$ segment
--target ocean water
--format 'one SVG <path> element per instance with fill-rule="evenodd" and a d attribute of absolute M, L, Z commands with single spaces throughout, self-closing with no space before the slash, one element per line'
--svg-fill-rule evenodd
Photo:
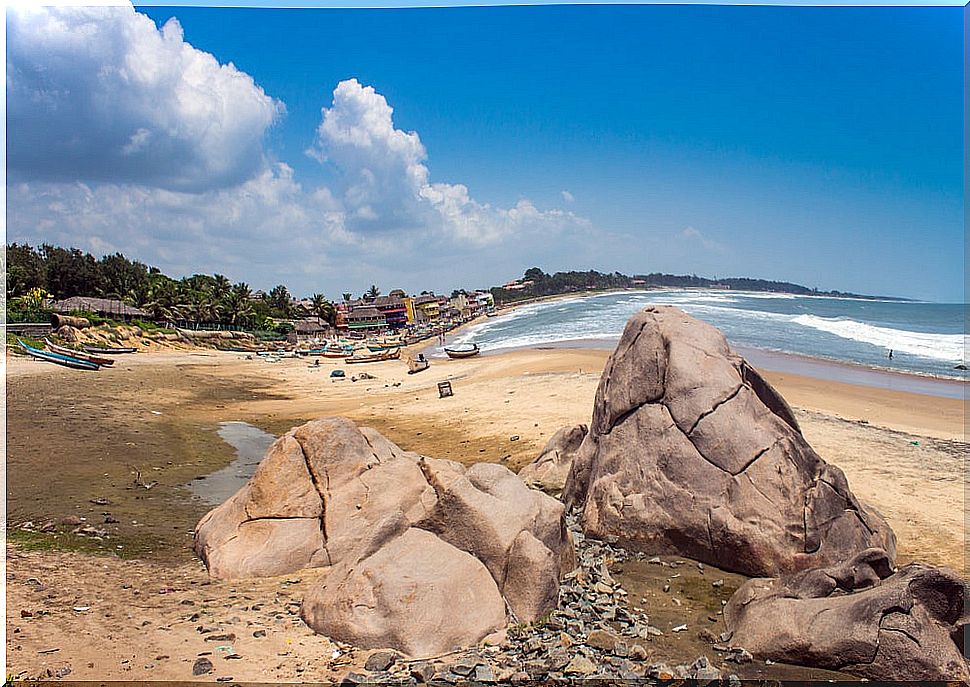
<path fill-rule="evenodd" d="M 473 326 L 457 335 L 455 342 L 479 343 L 485 352 L 566 342 L 616 342 L 629 317 L 651 303 L 673 305 L 719 328 L 733 346 L 800 355 L 820 359 L 929 376 L 968 380 L 968 373 L 955 367 L 967 362 L 968 340 L 965 330 L 968 305 L 801 296 L 763 293 L 685 290 L 659 290 L 601 294 L 527 305 Z"/>

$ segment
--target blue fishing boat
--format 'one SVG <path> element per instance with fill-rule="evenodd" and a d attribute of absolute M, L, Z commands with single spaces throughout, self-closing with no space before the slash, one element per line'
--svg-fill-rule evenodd
<path fill-rule="evenodd" d="M 17 341 L 22 350 L 31 356 L 40 359 L 76 369 L 87 370 L 99 370 L 100 366 L 97 363 L 50 351 L 45 351 L 32 347 L 28 345 L 18 338 Z"/>

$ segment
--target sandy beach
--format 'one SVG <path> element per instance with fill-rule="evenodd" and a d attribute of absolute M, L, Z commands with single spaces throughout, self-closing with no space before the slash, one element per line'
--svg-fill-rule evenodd
<path fill-rule="evenodd" d="M 191 664 L 207 651 L 217 669 L 203 680 L 327 680 L 360 663 L 367 654 L 344 651 L 306 629 L 295 613 L 304 588 L 319 572 L 241 583 L 210 582 L 191 550 L 193 525 L 210 507 L 191 495 L 184 485 L 230 464 L 235 453 L 217 434 L 220 422 L 241 421 L 277 435 L 302 422 L 325 415 L 343 415 L 376 428 L 405 449 L 464 462 L 498 461 L 515 470 L 534 458 L 551 435 L 563 425 L 589 422 L 594 394 L 608 350 L 556 349 L 519 351 L 459 361 L 434 359 L 429 370 L 410 376 L 402 360 L 354 366 L 324 359 L 314 368 L 304 359 L 284 359 L 274 364 L 233 353 L 200 350 L 131 355 L 96 373 L 81 373 L 18 357 L 7 356 L 7 503 L 10 528 L 7 550 L 7 674 L 73 679 L 192 679 Z M 860 386 L 767 370 L 766 376 L 792 404 L 807 439 L 822 457 L 844 469 L 855 494 L 884 513 L 899 539 L 899 564 L 915 560 L 948 566 L 966 575 L 963 459 L 966 452 L 963 400 Z M 439 399 L 436 383 L 450 380 L 455 396 Z M 663 651 L 688 654 L 695 648 L 686 637 L 684 647 L 665 646 Z M 348 378 L 334 382 L 328 373 L 343 368 Z M 376 378 L 352 380 L 364 371 Z"/>

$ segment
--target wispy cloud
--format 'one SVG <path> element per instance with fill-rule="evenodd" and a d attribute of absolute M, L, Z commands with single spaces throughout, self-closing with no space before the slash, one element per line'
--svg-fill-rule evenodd
<path fill-rule="evenodd" d="M 723 253 L 727 251 L 727 247 L 716 241 L 709 239 L 701 232 L 692 226 L 688 226 L 680 232 L 680 237 L 685 240 L 693 243 L 698 244 L 708 251 Z"/>
<path fill-rule="evenodd" d="M 561 195 L 564 201 L 568 203 L 572 203 L 576 200 L 574 196 L 569 190 L 562 190 Z"/>

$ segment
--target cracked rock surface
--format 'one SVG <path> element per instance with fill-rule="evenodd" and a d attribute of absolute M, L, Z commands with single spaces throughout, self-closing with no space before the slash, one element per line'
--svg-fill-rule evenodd
<path fill-rule="evenodd" d="M 516 475 L 500 465 L 478 464 L 470 468 L 404 451 L 375 431 L 342 418 L 323 418 L 293 429 L 273 444 L 248 483 L 228 500 L 205 515 L 196 527 L 195 548 L 213 577 L 229 579 L 287 574 L 302 568 L 332 566 L 331 572 L 308 591 L 302 610 L 303 619 L 317 631 L 364 648 L 388 646 L 412 655 L 428 655 L 477 643 L 487 635 L 505 627 L 507 619 L 527 623 L 556 608 L 560 575 L 576 565 L 562 503 L 525 485 Z"/>
<path fill-rule="evenodd" d="M 870 548 L 843 564 L 775 578 L 749 580 L 734 594 L 723 612 L 733 645 L 743 647 L 759 658 L 822 667 L 846 672 L 873 680 L 970 682 L 970 673 L 961 649 L 967 622 L 967 585 L 953 570 L 910 564 L 893 573 L 887 552 Z"/>
<path fill-rule="evenodd" d="M 772 575 L 828 565 L 871 547 L 879 547 L 895 558 L 895 535 L 880 514 L 855 499 L 841 470 L 821 459 L 806 442 L 788 404 L 750 365 L 732 352 L 720 331 L 670 306 L 654 306 L 633 315 L 606 366 L 597 389 L 590 431 L 575 455 L 562 496 L 568 505 L 582 508 L 584 531 L 597 538 L 615 537 L 628 549 L 654 554 L 678 554 L 748 575 Z"/>

